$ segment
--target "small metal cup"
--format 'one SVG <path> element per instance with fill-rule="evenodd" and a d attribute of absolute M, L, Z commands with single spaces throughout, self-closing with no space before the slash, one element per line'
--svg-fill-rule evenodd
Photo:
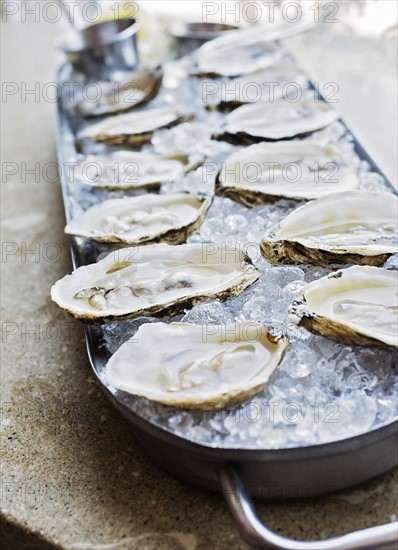
<path fill-rule="evenodd" d="M 99 80 L 113 80 L 120 71 L 132 70 L 138 68 L 138 57 L 136 35 L 140 25 L 136 19 L 125 19 L 107 21 L 92 25 L 78 31 L 71 33 L 61 40 L 58 46 L 65 54 L 68 60 L 77 71 L 85 75 L 88 79 Z"/>
<path fill-rule="evenodd" d="M 176 41 L 179 56 L 186 55 L 202 45 L 205 42 L 221 36 L 226 32 L 237 29 L 238 27 L 234 25 L 229 25 L 220 23 L 198 22 L 174 22 L 168 26 L 169 33 L 173 36 Z"/>

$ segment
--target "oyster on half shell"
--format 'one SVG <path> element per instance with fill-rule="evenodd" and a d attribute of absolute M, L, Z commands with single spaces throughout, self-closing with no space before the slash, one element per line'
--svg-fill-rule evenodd
<path fill-rule="evenodd" d="M 114 114 L 128 111 L 136 107 L 144 105 L 156 96 L 161 86 L 163 78 L 163 72 L 161 68 L 157 68 L 152 70 L 139 71 L 130 73 L 121 81 L 96 83 L 97 93 L 99 93 L 98 99 L 84 98 L 77 103 L 76 108 L 76 113 L 80 116 L 88 118 Z"/>
<path fill-rule="evenodd" d="M 310 331 L 351 345 L 368 345 L 372 346 L 383 345 L 398 347 L 398 272 L 367 266 L 355 266 L 336 272 L 313 282 L 304 287 L 299 298 L 293 305 L 291 312 L 291 320 L 304 327 Z"/>
<path fill-rule="evenodd" d="M 212 410 L 226 407 L 242 401 L 262 389 L 282 360 L 288 344 L 287 339 L 275 337 L 268 327 L 251 322 L 232 325 L 198 326 L 182 323 L 152 323 L 142 325 L 134 337 L 121 346 L 110 359 L 107 364 L 104 376 L 106 383 L 120 390 L 136 395 L 141 396 L 166 405 L 191 409 Z"/>
<path fill-rule="evenodd" d="M 338 193 L 312 201 L 294 210 L 280 223 L 267 232 L 260 244 L 261 252 L 266 259 L 276 264 L 294 264 L 307 263 L 327 267 L 334 264 L 352 264 L 382 266 L 390 256 L 398 252 L 398 198 L 394 194 L 386 192 L 370 192 L 357 190 L 345 193 Z"/>
<path fill-rule="evenodd" d="M 71 274 L 58 281 L 51 289 L 51 298 L 61 307 L 74 317 L 92 323 L 102 323 L 143 316 L 164 315 L 175 315 L 192 306 L 214 298 L 224 300 L 239 294 L 258 279 L 260 274 L 251 261 L 241 250 L 239 245 L 232 247 L 214 243 L 184 244 L 174 246 L 163 244 L 154 244 L 137 248 L 133 247 L 115 251 L 96 263 L 78 268 Z"/>
<path fill-rule="evenodd" d="M 75 181 L 96 188 L 110 190 L 134 190 L 143 189 L 158 190 L 163 182 L 174 181 L 179 179 L 186 173 L 203 163 L 204 157 L 200 155 L 192 155 L 188 157 L 181 153 L 166 157 L 156 154 L 126 150 L 120 150 L 98 155 L 87 155 L 83 161 L 76 168 L 74 175 Z"/>
<path fill-rule="evenodd" d="M 115 243 L 125 243 L 131 245 L 137 245 L 156 242 L 166 242 L 172 244 L 178 244 L 184 242 L 194 231 L 200 227 L 212 202 L 212 197 L 202 196 L 181 192 L 179 193 L 161 195 L 151 194 L 135 197 L 128 197 L 108 200 L 92 207 L 68 224 L 65 229 L 65 233 L 100 242 Z"/>
<path fill-rule="evenodd" d="M 303 72 L 293 65 L 285 64 L 281 65 L 274 65 L 251 74 L 248 74 L 219 84 L 220 92 L 218 95 L 219 102 L 217 106 L 218 110 L 232 110 L 242 105 L 260 102 L 272 102 L 283 97 L 296 96 L 298 87 L 300 91 L 308 87 L 308 78 Z M 212 106 L 211 100 L 208 105 Z"/>
<path fill-rule="evenodd" d="M 231 155 L 223 162 L 221 169 L 216 179 L 216 194 L 227 197 L 246 206 L 252 206 L 273 202 L 281 198 L 304 200 L 316 199 L 340 191 L 349 191 L 355 189 L 359 186 L 359 178 L 353 169 L 349 167 L 342 152 L 334 146 L 305 141 L 262 143 L 246 147 Z"/>
<path fill-rule="evenodd" d="M 143 111 L 135 112 L 109 117 L 99 122 L 85 127 L 78 135 L 78 139 L 87 139 L 94 142 L 103 142 L 112 145 L 138 147 L 150 141 L 154 132 L 159 129 L 164 128 L 168 128 L 188 121 L 192 119 L 194 115 L 184 114 L 176 109 L 169 107 L 160 107 Z"/>
<path fill-rule="evenodd" d="M 250 29 L 231 31 L 220 37 L 206 43 L 198 49 L 192 55 L 193 68 L 189 72 L 195 76 L 227 76 L 234 77 L 251 73 L 269 66 L 282 59 L 285 54 L 277 43 L 268 41 L 264 37 L 263 29 L 259 29 L 255 30 L 251 28 Z"/>
<path fill-rule="evenodd" d="M 241 106 L 227 115 L 218 135 L 213 136 L 216 139 L 238 144 L 251 144 L 263 141 L 277 141 L 306 136 L 327 126 L 339 118 L 338 113 L 327 103 L 321 101 L 317 102 L 309 98 L 304 98 L 295 102 L 291 102 L 286 99 L 279 99 L 272 102 L 260 102 Z"/>

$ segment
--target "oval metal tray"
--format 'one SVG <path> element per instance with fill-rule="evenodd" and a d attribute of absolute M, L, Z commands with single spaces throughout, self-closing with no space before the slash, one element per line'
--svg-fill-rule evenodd
<path fill-rule="evenodd" d="M 394 468 L 398 463 L 397 449 L 398 421 L 397 417 L 361 435 L 330 443 L 274 450 L 217 448 L 195 443 L 151 423 L 130 409 L 105 386 L 100 375 L 110 355 L 106 348 L 101 344 L 102 335 L 100 327 L 86 326 L 86 335 L 88 355 L 94 372 L 104 392 L 113 404 L 130 422 L 143 447 L 152 460 L 169 473 L 194 484 L 213 490 L 222 490 L 242 537 L 254 548 L 279 548 L 303 550 L 378 548 L 391 547 L 397 539 L 398 523 L 392 523 L 320 542 L 300 542 L 288 540 L 270 531 L 260 523 L 256 516 L 249 496 L 264 498 L 281 498 L 312 497 L 354 486 Z M 74 143 L 75 123 L 59 101 L 57 127 L 57 149 L 60 166 L 76 154 Z M 96 261 L 85 248 L 83 251 L 77 240 L 72 239 L 71 251 L 74 268 L 89 260 Z M 355 150 L 360 157 L 369 163 L 373 171 L 383 174 L 353 135 Z M 67 179 L 61 170 L 61 183 L 66 215 L 69 222 L 68 191 Z M 64 66 L 59 73 L 58 82 L 71 81 L 70 67 Z"/>

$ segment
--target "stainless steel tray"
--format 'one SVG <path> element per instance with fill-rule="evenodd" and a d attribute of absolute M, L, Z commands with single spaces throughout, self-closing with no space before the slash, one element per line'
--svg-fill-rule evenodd
<path fill-rule="evenodd" d="M 248 495 L 265 498 L 286 498 L 315 496 L 353 486 L 386 472 L 398 464 L 397 449 L 397 432 L 398 422 L 396 418 L 365 433 L 332 443 L 274 450 L 214 448 L 195 443 L 150 423 L 120 402 L 102 382 L 100 375 L 110 355 L 106 347 L 101 345 L 101 327 L 86 326 L 87 349 L 91 364 L 104 392 L 113 404 L 130 422 L 144 449 L 154 462 L 171 474 L 187 481 L 212 490 L 222 490 L 242 537 L 254 548 L 279 548 L 303 550 L 320 549 L 384 548 L 393 546 L 397 542 L 398 523 L 392 523 L 320 542 L 300 542 L 288 540 L 273 533 L 260 523 L 256 516 Z M 61 166 L 76 154 L 75 145 L 75 135 L 77 120 L 67 112 L 59 101 L 57 127 L 57 146 L 59 162 Z M 74 268 L 96 259 L 98 252 L 95 247 L 83 246 L 78 240 L 72 239 L 71 249 Z M 61 183 L 67 221 L 70 217 L 68 183 L 64 170 L 61 170 Z M 357 140 L 353 138 L 357 155 L 369 163 L 373 172 L 382 173 Z M 71 80 L 71 69 L 66 64 L 60 71 L 58 78 L 59 83 Z"/>

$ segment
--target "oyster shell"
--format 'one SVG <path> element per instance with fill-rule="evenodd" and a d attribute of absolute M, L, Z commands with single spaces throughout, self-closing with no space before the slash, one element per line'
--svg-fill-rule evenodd
<path fill-rule="evenodd" d="M 103 142 L 113 145 L 138 147 L 150 141 L 154 132 L 159 129 L 171 127 L 192 119 L 194 115 L 183 114 L 175 109 L 168 107 L 158 107 L 160 108 L 149 109 L 144 111 L 134 112 L 106 118 L 100 122 L 88 126 L 81 131 L 78 136 L 79 139 L 86 139 L 96 142 Z"/>
<path fill-rule="evenodd" d="M 250 260 L 240 249 L 238 244 L 234 247 L 211 243 L 204 244 L 185 244 L 174 246 L 163 244 L 153 244 L 138 248 L 128 248 L 115 251 L 97 263 L 79 268 L 59 281 L 52 287 L 51 296 L 56 303 L 74 317 L 89 322 L 103 322 L 154 315 L 175 315 L 187 308 L 214 298 L 222 300 L 239 294 L 259 278 L 259 273 Z"/>
<path fill-rule="evenodd" d="M 162 84 L 163 76 L 163 72 L 160 67 L 150 71 L 139 71 L 131 73 L 125 78 L 119 82 L 101 82 L 96 84 L 100 91 L 100 96 L 98 100 L 89 100 L 86 98 L 79 101 L 76 106 L 76 113 L 80 116 L 88 118 L 114 114 L 131 110 L 136 107 L 144 105 L 156 96 Z"/>
<path fill-rule="evenodd" d="M 377 266 L 383 265 L 390 255 L 397 253 L 398 198 L 390 192 L 380 192 L 352 191 L 345 193 L 337 193 L 308 203 L 298 208 L 291 213 L 279 224 L 273 227 L 265 236 L 260 245 L 263 256 L 275 264 L 292 264 L 307 263 L 327 267 L 333 264 L 365 264 Z"/>
<path fill-rule="evenodd" d="M 213 198 L 181 192 L 179 193 L 163 195 L 149 194 L 142 196 L 108 200 L 92 207 L 68 224 L 65 229 L 66 234 L 78 236 L 100 242 L 117 243 L 125 243 L 131 245 L 136 245 L 157 242 L 167 242 L 171 244 L 178 244 L 185 241 L 196 229 L 200 227 L 212 202 Z"/>
<path fill-rule="evenodd" d="M 301 90 L 305 89 L 308 85 L 308 77 L 293 65 L 284 64 L 272 66 L 248 75 L 241 76 L 220 84 L 221 88 L 219 95 L 219 104 L 216 106 L 221 110 L 232 110 L 244 104 L 248 104 L 260 102 L 271 102 L 290 94 L 294 97 L 297 92 L 297 87 Z"/>
<path fill-rule="evenodd" d="M 294 322 L 303 326 L 310 331 L 352 345 L 367 345 L 371 346 L 384 345 L 398 347 L 398 272 L 367 266 L 354 266 L 336 272 L 311 283 L 302 289 L 300 299 L 294 303 L 291 312 L 291 317 Z"/>
<path fill-rule="evenodd" d="M 242 401 L 262 389 L 282 360 L 287 347 L 287 339 L 277 339 L 267 327 L 251 322 L 241 324 L 214 326 L 197 326 L 184 323 L 159 323 L 142 325 L 134 337 L 121 346 L 108 362 L 105 371 L 105 378 L 108 384 L 116 388 L 166 405 L 192 409 L 210 410 L 223 408 Z"/>
<path fill-rule="evenodd" d="M 338 113 L 328 104 L 321 101 L 317 102 L 309 98 L 305 98 L 295 102 L 290 102 L 285 99 L 279 99 L 273 102 L 260 102 L 241 106 L 227 115 L 224 124 L 221 129 L 221 134 L 214 136 L 215 139 L 227 141 L 233 143 L 251 144 L 263 141 L 275 141 L 289 139 L 296 137 L 303 137 L 323 128 L 339 118 Z"/>
<path fill-rule="evenodd" d="M 274 42 L 270 42 L 264 39 L 264 30 L 244 29 L 246 30 L 229 31 L 225 35 L 210 41 L 206 43 L 194 52 L 192 56 L 193 66 L 190 72 L 195 76 L 229 76 L 233 77 L 251 73 L 271 65 L 278 61 L 285 55 L 282 49 Z"/>
<path fill-rule="evenodd" d="M 96 155 L 87 155 L 76 169 L 74 179 L 80 183 L 101 189 L 114 190 L 146 189 L 157 190 L 163 182 L 178 180 L 186 173 L 203 163 L 205 157 L 198 155 L 188 157 L 178 152 L 172 157 L 165 157 L 161 155 L 126 150 Z"/>
<path fill-rule="evenodd" d="M 223 163 L 220 171 L 216 179 L 216 195 L 225 196 L 246 206 L 250 206 L 273 202 L 281 198 L 287 198 L 299 200 L 309 200 L 319 198 L 338 191 L 349 191 L 355 189 L 359 186 L 359 179 L 355 172 L 347 165 L 344 156 L 340 150 L 335 147 L 307 141 L 262 143 L 244 148 L 228 157 Z"/>

